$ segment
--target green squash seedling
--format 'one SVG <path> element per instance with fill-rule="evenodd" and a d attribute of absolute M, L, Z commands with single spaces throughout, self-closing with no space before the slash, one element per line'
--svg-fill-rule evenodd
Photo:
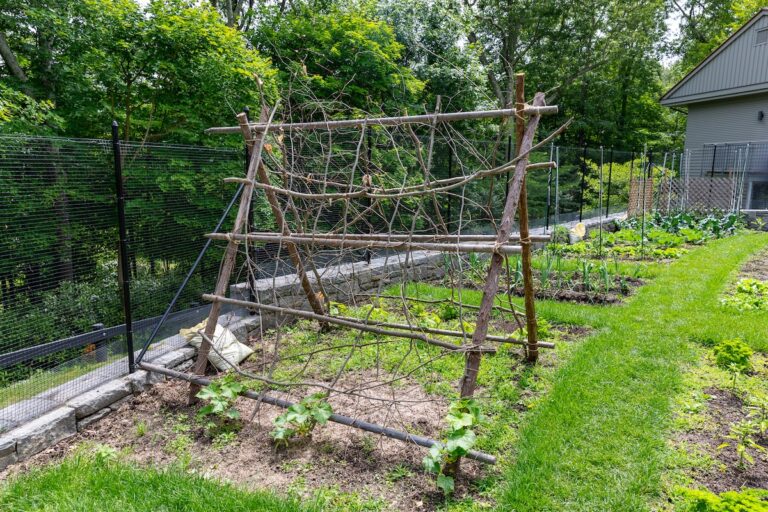
<path fill-rule="evenodd" d="M 317 424 L 326 424 L 333 413 L 331 405 L 326 400 L 328 394 L 323 392 L 313 394 L 290 407 L 273 421 L 275 428 L 269 433 L 276 446 L 287 446 L 291 439 L 298 437 L 309 437 Z"/>
<path fill-rule="evenodd" d="M 476 435 L 473 429 L 483 420 L 478 403 L 471 399 L 463 399 L 451 404 L 446 419 L 448 430 L 446 437 L 440 442 L 432 446 L 423 461 L 424 467 L 428 472 L 436 474 L 436 485 L 447 495 L 451 494 L 455 487 L 453 469 L 458 461 L 472 449 L 476 442 Z"/>
<path fill-rule="evenodd" d="M 196 396 L 208 403 L 198 411 L 197 416 L 199 420 L 206 420 L 206 431 L 213 437 L 223 432 L 237 430 L 239 429 L 240 412 L 233 406 L 236 400 L 246 389 L 245 385 L 239 380 L 237 374 L 229 373 L 223 377 L 211 383 L 202 389 Z"/>

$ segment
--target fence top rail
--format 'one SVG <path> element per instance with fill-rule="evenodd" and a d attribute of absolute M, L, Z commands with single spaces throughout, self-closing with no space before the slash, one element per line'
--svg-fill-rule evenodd
<path fill-rule="evenodd" d="M 445 113 L 405 116 L 351 119 L 293 123 L 274 123 L 269 126 L 270 130 L 326 130 L 363 126 L 396 126 L 400 125 L 439 122 L 448 122 L 472 119 L 497 118 L 502 117 L 512 117 L 516 115 L 516 109 L 505 109 Z M 524 115 L 549 115 L 558 113 L 558 106 L 526 106 L 523 110 Z M 214 127 L 206 130 L 206 134 L 224 134 L 241 133 L 241 126 L 231 126 L 229 127 Z M 255 132 L 264 131 L 268 127 L 267 123 L 250 123 L 249 128 Z"/>

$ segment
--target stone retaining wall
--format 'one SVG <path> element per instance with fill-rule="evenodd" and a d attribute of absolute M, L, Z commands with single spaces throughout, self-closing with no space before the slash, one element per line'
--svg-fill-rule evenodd
<path fill-rule="evenodd" d="M 442 278 L 445 274 L 443 253 L 428 251 L 416 251 L 408 254 L 402 253 L 373 258 L 370 263 L 362 262 L 347 263 L 318 269 L 323 288 L 329 300 L 346 303 L 352 302 L 357 294 L 374 294 L 393 284 L 406 280 L 419 281 L 431 281 Z M 230 296 L 235 299 L 250 301 L 296 309 L 311 310 L 296 273 L 285 276 L 259 279 L 254 284 L 252 291 L 246 282 L 230 286 Z M 292 321 L 293 317 L 266 312 L 256 313 L 244 323 L 252 329 L 267 329 Z M 317 282 L 316 277 L 310 273 L 309 277 L 314 286 Z"/>
<path fill-rule="evenodd" d="M 163 376 L 140 370 L 129 375 L 106 383 L 72 399 L 60 407 L 0 436 L 0 471 L 9 465 L 28 458 L 68 437 L 73 435 L 119 408 L 122 403 L 134 395 L 142 392 L 155 383 L 164 380 Z M 152 363 L 169 368 L 177 368 L 190 366 L 196 350 L 191 347 L 185 347 L 167 353 L 155 359 Z"/>

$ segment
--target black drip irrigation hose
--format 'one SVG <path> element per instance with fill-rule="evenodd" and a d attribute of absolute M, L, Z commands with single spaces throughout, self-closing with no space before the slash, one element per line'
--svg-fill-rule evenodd
<path fill-rule="evenodd" d="M 439 442 L 432 439 L 408 433 L 334 413 L 330 416 L 329 421 L 355 428 L 405 442 L 412 443 L 425 448 L 430 448 Z M 207 386 L 211 383 L 210 379 L 189 374 L 146 363 L 140 363 L 139 367 L 147 371 L 158 373 L 174 378 L 187 381 L 202 386 Z M 294 405 L 294 403 L 252 391 L 245 391 L 242 396 L 286 409 Z M 496 464 L 496 457 L 482 452 L 471 450 L 464 457 L 488 464 Z"/>

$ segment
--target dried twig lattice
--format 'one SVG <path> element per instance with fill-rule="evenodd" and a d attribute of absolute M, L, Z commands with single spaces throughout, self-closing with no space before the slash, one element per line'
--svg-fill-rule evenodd
<path fill-rule="evenodd" d="M 273 388 L 318 388 L 326 391 L 390 405 L 402 402 L 392 386 L 442 358 L 465 355 L 465 370 L 459 386 L 462 398 L 474 395 L 482 354 L 496 352 L 498 344 L 524 345 L 528 360 L 535 362 L 539 349 L 554 346 L 537 340 L 530 267 L 530 244 L 548 240 L 547 236 L 529 236 L 524 177 L 529 170 L 552 167 L 552 162 L 529 164 L 529 155 L 556 137 L 567 125 L 534 144 L 540 116 L 556 112 L 558 108 L 544 105 L 543 94 L 537 94 L 531 106 L 524 103 L 521 77 L 515 109 L 392 117 L 300 122 L 274 122 L 277 107 L 253 124 L 241 113 L 238 127 L 212 128 L 209 133 L 242 133 L 251 154 L 246 177 L 232 177 L 225 181 L 243 184 L 241 203 L 231 232 L 208 234 L 211 239 L 227 243 L 215 291 L 203 296 L 212 306 L 193 373 L 204 375 L 212 337 L 224 304 L 249 309 L 260 315 L 264 356 L 255 369 L 235 369 Z M 455 282 L 450 303 L 459 311 L 456 329 L 422 325 L 410 311 L 420 299 L 408 296 L 407 281 L 420 279 L 414 258 L 441 256 L 450 281 L 466 269 L 468 253 L 490 254 L 490 264 L 479 307 L 462 303 L 461 280 Z M 516 155 L 504 164 L 496 162 L 463 136 L 455 123 L 469 120 L 515 117 L 517 140 Z M 511 301 L 503 305 L 497 292 L 508 254 L 523 254 L 523 275 L 525 279 L 527 339 L 509 334 L 488 334 L 492 313 L 509 316 L 522 332 L 523 321 Z M 283 343 L 281 330 L 287 318 L 317 322 L 318 332 L 339 327 L 358 331 L 353 339 L 288 349 Z M 365 375 L 342 378 L 355 354 L 364 349 L 398 343 L 401 360 L 391 365 L 386 377 Z M 358 258 L 362 250 L 370 263 L 373 254 L 384 261 L 396 261 L 397 279 L 377 275 L 379 283 L 362 289 L 340 270 L 344 262 Z M 275 261 L 270 277 L 275 283 L 284 268 L 291 267 L 305 299 L 286 303 L 271 290 L 257 287 L 266 272 L 258 263 L 258 255 L 268 251 Z M 504 211 L 498 218 L 474 187 L 481 179 L 509 175 Z M 396 320 L 376 318 L 372 306 L 362 318 L 335 310 L 334 301 L 369 305 L 373 299 L 400 307 L 404 318 Z M 351 411 L 338 422 L 429 447 L 433 441 L 355 419 Z M 307 377 L 307 368 L 330 353 L 339 354 L 334 373 L 321 380 Z M 454 157 L 459 173 L 445 177 L 433 174 L 438 145 Z M 260 212 L 271 212 L 272 230 L 246 224 L 255 200 L 262 200 Z M 233 274 L 251 283 L 251 299 L 226 297 Z M 143 368 L 190 381 L 192 397 L 205 379 L 142 364 Z M 267 390 L 251 395 L 266 403 L 283 407 L 290 402 L 275 397 Z M 457 217 L 442 207 L 445 197 L 454 197 L 460 206 Z M 511 232 L 516 211 L 520 214 L 520 235 Z M 285 120 L 294 118 L 289 106 L 280 111 Z M 492 456 L 473 454 L 479 460 L 493 462 Z M 297 362 L 287 374 L 279 368 Z M 387 398 L 375 392 L 391 388 Z M 267 327 L 278 327 L 270 334 Z"/>

